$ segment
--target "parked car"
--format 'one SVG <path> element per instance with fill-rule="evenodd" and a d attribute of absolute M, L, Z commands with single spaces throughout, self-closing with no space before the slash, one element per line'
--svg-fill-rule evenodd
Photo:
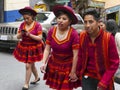
<path fill-rule="evenodd" d="M 16 20 L 15 22 L 7 23 L 0 23 L 0 48 L 6 48 L 13 49 L 15 48 L 18 41 L 19 41 L 16 36 L 18 28 L 20 25 L 22 21 L 23 23 L 23 17 L 21 17 L 17 19 Z M 47 36 L 48 31 L 51 26 L 56 24 L 56 18 L 54 14 L 52 13 L 54 12 L 47 12 L 49 11 L 45 12 L 46 11 L 42 12 L 38 12 L 37 17 L 36 15 L 36 20 L 42 25 L 43 35 L 43 39 L 45 40 Z M 77 17 L 79 21 L 77 24 L 73 25 L 73 26 L 78 32 L 79 34 L 80 32 L 83 28 L 83 22 L 84 24 L 82 17 L 78 14 L 76 14 Z"/>

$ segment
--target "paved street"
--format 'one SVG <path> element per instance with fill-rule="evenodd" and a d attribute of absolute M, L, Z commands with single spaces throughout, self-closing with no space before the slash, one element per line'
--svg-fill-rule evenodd
<path fill-rule="evenodd" d="M 25 71 L 25 69 L 24 64 L 17 61 L 15 59 L 12 55 L 12 54 L 4 52 L 0 52 L 0 90 L 21 90 L 22 87 L 24 83 Z M 41 80 L 37 85 L 30 85 L 30 89 L 28 90 L 50 90 L 45 84 L 45 83 L 42 79 L 43 75 L 40 71 L 39 68 L 41 64 L 42 63 L 36 63 L 36 65 L 39 71 L 39 73 Z M 120 90 L 120 85 L 119 85 L 115 83 L 115 87 L 116 89 L 114 90 Z M 81 88 L 77 88 L 79 89 L 75 89 L 78 90 L 82 90 Z M 32 81 L 33 79 L 33 75 L 31 79 Z"/>

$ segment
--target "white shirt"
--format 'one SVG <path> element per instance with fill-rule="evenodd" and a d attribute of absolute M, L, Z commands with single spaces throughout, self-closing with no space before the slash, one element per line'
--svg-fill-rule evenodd
<path fill-rule="evenodd" d="M 120 33 L 119 32 L 115 34 L 115 40 L 117 48 L 117 50 L 120 58 Z"/>

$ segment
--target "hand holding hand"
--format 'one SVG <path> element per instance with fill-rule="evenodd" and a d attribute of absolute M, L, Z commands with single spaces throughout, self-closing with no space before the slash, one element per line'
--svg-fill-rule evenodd
<path fill-rule="evenodd" d="M 71 72 L 69 75 L 69 80 L 72 82 L 76 82 L 78 79 L 77 75 L 76 74 L 76 73 Z"/>
<path fill-rule="evenodd" d="M 97 87 L 97 90 L 105 90 L 101 87 Z"/>
<path fill-rule="evenodd" d="M 43 64 L 40 68 L 40 70 L 42 73 L 46 73 L 46 68 L 47 64 Z"/>

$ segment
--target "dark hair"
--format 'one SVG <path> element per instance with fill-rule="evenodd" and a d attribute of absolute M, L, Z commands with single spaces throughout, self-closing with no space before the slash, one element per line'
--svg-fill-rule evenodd
<path fill-rule="evenodd" d="M 72 17 L 68 12 L 64 11 L 58 11 L 58 14 L 57 12 L 56 17 L 59 17 L 61 15 L 66 14 L 71 21 Z"/>
<path fill-rule="evenodd" d="M 103 18 L 102 18 L 98 20 L 100 21 L 98 22 L 103 22 L 106 26 L 107 21 Z"/>
<path fill-rule="evenodd" d="M 58 11 L 57 15 L 55 16 L 58 17 L 63 14 L 66 14 L 71 20 L 71 15 L 68 13 L 64 11 Z"/>
<path fill-rule="evenodd" d="M 27 15 L 32 16 L 32 19 L 35 20 L 35 16 L 30 12 L 23 12 L 22 15 Z"/>
<path fill-rule="evenodd" d="M 100 13 L 94 8 L 89 8 L 87 9 L 86 9 L 83 15 L 83 19 L 86 15 L 92 15 L 97 22 L 100 18 Z"/>
<path fill-rule="evenodd" d="M 111 32 L 114 36 L 115 36 L 115 35 L 118 31 L 118 26 L 115 20 L 113 19 L 108 19 L 106 25 L 106 27 L 107 31 Z"/>

